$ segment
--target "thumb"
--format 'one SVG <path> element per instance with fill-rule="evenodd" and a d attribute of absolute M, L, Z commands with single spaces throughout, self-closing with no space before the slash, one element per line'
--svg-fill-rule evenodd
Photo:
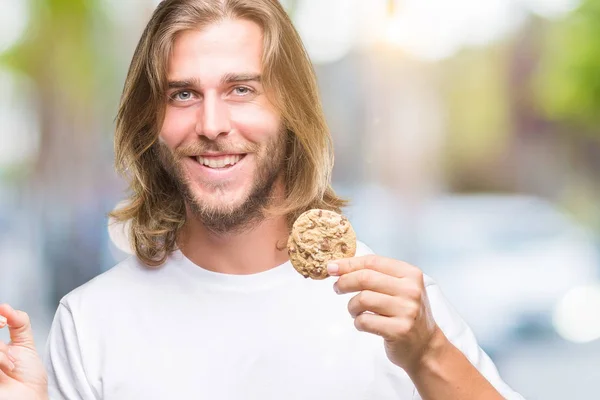
<path fill-rule="evenodd" d="M 0 316 L 4 316 L 6 318 L 12 344 L 27 347 L 33 349 L 35 349 L 34 339 L 29 317 L 25 312 L 13 309 L 9 304 L 2 304 L 0 307 Z"/>

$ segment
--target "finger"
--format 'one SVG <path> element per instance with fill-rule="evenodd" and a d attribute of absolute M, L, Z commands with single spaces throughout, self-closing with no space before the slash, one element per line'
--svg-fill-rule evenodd
<path fill-rule="evenodd" d="M 5 373 L 5 374 L 10 375 L 13 370 L 14 370 L 15 366 L 14 364 L 5 353 L 0 353 L 0 370 Z"/>
<path fill-rule="evenodd" d="M 402 308 L 397 299 L 392 296 L 366 290 L 354 296 L 348 303 L 348 310 L 352 317 L 355 318 L 365 312 L 372 312 L 384 316 L 391 317 L 398 313 L 398 310 Z"/>
<path fill-rule="evenodd" d="M 366 256 L 349 258 L 336 260 L 332 260 L 327 266 L 328 274 L 334 276 L 339 276 L 356 271 L 366 269 L 374 270 L 390 276 L 401 278 L 408 276 L 414 272 L 415 267 L 400 261 L 384 257 L 373 255 L 368 255 Z"/>
<path fill-rule="evenodd" d="M 15 359 L 9 354 L 8 350 L 8 346 L 5 342 L 1 341 L 0 342 L 0 357 L 6 356 L 10 362 L 14 365 Z M 0 386 L 4 380 L 11 378 L 10 377 L 7 370 L 11 369 L 10 368 L 10 364 L 7 364 L 7 368 L 5 368 L 1 365 L 0 366 Z M 0 395 L 0 399 L 2 399 L 3 398 L 1 392 Z M 2 364 L 2 362 L 0 362 L 0 364 Z"/>
<path fill-rule="evenodd" d="M 34 349 L 35 347 L 29 316 L 24 311 L 14 310 L 9 304 L 2 304 L 0 307 L 0 315 L 3 315 L 7 320 L 8 328 L 9 326 L 10 337 L 13 344 L 23 346 Z"/>
<path fill-rule="evenodd" d="M 2 341 L 0 341 L 0 353 L 2 353 L 6 354 L 11 361 L 14 362 L 16 361 L 12 355 L 9 349 L 10 348 L 9 345 Z"/>
<path fill-rule="evenodd" d="M 368 332 L 382 337 L 386 340 L 391 341 L 395 340 L 408 332 L 410 328 L 405 320 L 383 316 L 382 315 L 367 313 L 363 313 L 354 318 L 354 324 L 357 330 L 364 332 Z"/>
<path fill-rule="evenodd" d="M 0 329 L 4 328 L 7 324 L 7 318 L 2 315 L 0 315 Z"/>
<path fill-rule="evenodd" d="M 334 286 L 335 293 L 342 294 L 356 292 L 366 290 L 394 296 L 400 294 L 400 285 L 402 281 L 400 278 L 393 277 L 374 270 L 366 269 L 362 269 L 345 274 L 339 277 Z"/>

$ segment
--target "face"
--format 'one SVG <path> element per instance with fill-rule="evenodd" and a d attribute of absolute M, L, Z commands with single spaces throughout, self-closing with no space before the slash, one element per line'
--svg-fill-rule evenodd
<path fill-rule="evenodd" d="M 241 227 L 260 216 L 260 209 L 268 204 L 283 164 L 285 149 L 285 137 L 280 116 L 268 99 L 261 83 L 262 31 L 255 23 L 244 20 L 226 20 L 198 30 L 185 31 L 176 37 L 168 66 L 168 87 L 165 118 L 161 131 L 159 147 L 161 162 L 174 179 L 185 198 L 189 209 L 211 230 L 222 233 Z"/>

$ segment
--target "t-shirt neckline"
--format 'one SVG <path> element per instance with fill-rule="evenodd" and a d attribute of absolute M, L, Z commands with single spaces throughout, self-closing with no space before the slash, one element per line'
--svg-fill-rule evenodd
<path fill-rule="evenodd" d="M 179 266 L 186 274 L 202 283 L 209 285 L 232 289 L 258 290 L 278 285 L 291 280 L 303 279 L 301 275 L 295 271 L 289 260 L 277 266 L 262 272 L 250 274 L 230 274 L 217 272 L 206 269 L 194 263 L 179 250 L 175 250 L 169 257 L 173 263 Z"/>

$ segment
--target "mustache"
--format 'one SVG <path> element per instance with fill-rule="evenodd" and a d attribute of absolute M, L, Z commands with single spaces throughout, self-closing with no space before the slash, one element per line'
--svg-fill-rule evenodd
<path fill-rule="evenodd" d="M 179 148 L 175 149 L 174 154 L 176 158 L 181 158 L 195 156 L 209 152 L 213 152 L 229 154 L 250 153 L 258 152 L 260 148 L 259 144 L 249 143 L 238 144 L 222 141 L 212 141 L 210 142 L 197 142 L 189 144 Z"/>

